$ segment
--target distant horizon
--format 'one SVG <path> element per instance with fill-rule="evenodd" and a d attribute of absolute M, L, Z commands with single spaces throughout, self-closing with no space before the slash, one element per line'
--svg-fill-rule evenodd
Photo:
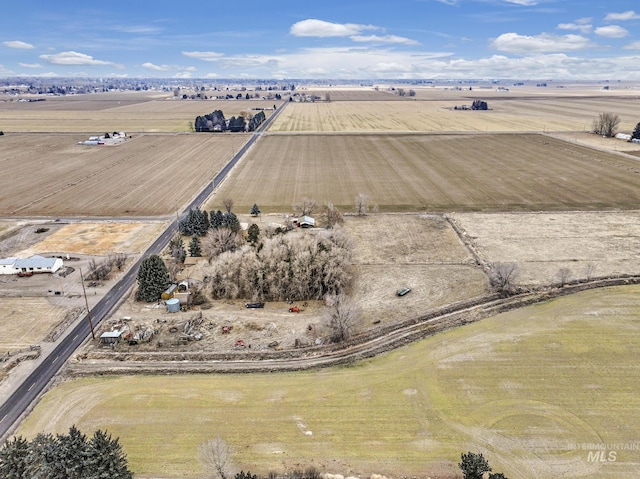
<path fill-rule="evenodd" d="M 604 3 L 591 0 L 399 0 L 392 3 L 380 0 L 346 2 L 333 0 L 310 4 L 284 0 L 273 5 L 248 0 L 237 6 L 180 5 L 164 0 L 129 2 L 116 0 L 103 5 L 70 0 L 54 4 L 40 0 L 31 0 L 6 7 L 0 19 L 0 78 L 22 77 L 41 78 L 94 78 L 259 79 L 369 79 L 374 81 L 432 79 L 550 79 L 597 81 L 609 80 L 640 81 L 640 16 L 631 3 L 617 0 Z"/>

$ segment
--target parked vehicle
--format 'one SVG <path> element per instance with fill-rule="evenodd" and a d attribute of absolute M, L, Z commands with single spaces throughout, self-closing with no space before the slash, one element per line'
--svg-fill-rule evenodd
<path fill-rule="evenodd" d="M 246 303 L 246 308 L 264 308 L 264 303 L 260 302 L 257 302 L 253 303 Z"/>
<path fill-rule="evenodd" d="M 411 291 L 411 288 L 405 287 L 400 289 L 399 288 L 396 292 L 396 295 L 400 297 L 401 297 L 407 294 Z"/>

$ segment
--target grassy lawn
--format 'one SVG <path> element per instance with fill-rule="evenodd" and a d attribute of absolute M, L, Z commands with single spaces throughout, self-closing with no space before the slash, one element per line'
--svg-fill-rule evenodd
<path fill-rule="evenodd" d="M 512 478 L 549 477 L 577 477 L 624 478 L 640 473 L 640 451 L 619 450 L 616 463 L 589 462 L 583 444 L 638 444 L 640 398 L 637 394 L 640 372 L 637 362 L 637 347 L 640 337 L 640 286 L 631 286 L 583 293 L 501 315 L 436 336 L 378 358 L 349 367 L 286 374 L 154 376 L 71 379 L 48 392 L 17 433 L 30 436 L 39 431 L 66 431 L 72 423 L 87 431 L 104 427 L 121 439 L 137 477 L 202 477 L 203 473 L 195 456 L 199 443 L 219 435 L 235 447 L 238 466 L 258 472 L 313 465 L 325 471 L 366 475 L 375 472 L 390 475 L 455 476 L 461 450 L 483 451 L 495 469 Z"/>

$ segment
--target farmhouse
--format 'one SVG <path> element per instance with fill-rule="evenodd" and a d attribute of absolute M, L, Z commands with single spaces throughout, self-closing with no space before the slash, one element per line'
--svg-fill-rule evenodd
<path fill-rule="evenodd" d="M 62 259 L 53 257 L 47 258 L 37 255 L 35 255 L 27 259 L 11 258 L 0 259 L 0 274 L 16 274 L 25 273 L 29 274 L 40 273 L 54 273 L 60 269 L 63 265 Z"/>

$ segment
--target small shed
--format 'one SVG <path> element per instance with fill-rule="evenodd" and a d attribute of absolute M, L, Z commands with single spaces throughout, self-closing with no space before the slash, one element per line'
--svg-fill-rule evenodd
<path fill-rule="evenodd" d="M 122 334 L 122 331 L 116 330 L 114 331 L 110 331 L 102 333 L 100 337 L 101 344 L 110 345 L 117 344 L 119 341 Z"/>
<path fill-rule="evenodd" d="M 178 285 L 173 283 L 170 287 L 161 294 L 161 299 L 166 301 L 174 297 L 174 293 L 175 293 L 178 287 Z"/>
<path fill-rule="evenodd" d="M 293 220 L 293 224 L 298 227 L 305 228 L 314 228 L 316 223 L 314 218 L 305 215 L 301 218 L 297 218 Z"/>

